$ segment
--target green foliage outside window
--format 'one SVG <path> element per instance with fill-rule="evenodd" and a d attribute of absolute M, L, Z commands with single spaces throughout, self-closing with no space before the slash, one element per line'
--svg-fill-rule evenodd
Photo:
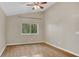
<path fill-rule="evenodd" d="M 22 24 L 22 33 L 27 34 L 33 34 L 37 33 L 37 24 Z"/>

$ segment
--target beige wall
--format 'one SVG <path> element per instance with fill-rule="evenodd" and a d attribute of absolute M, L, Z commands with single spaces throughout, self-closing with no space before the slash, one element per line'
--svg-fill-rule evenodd
<path fill-rule="evenodd" d="M 44 32 L 43 34 L 44 30 L 43 32 L 44 28 L 43 23 L 43 18 L 42 20 L 43 14 L 41 13 L 34 13 L 30 14 L 24 14 L 20 15 L 12 16 L 7 17 L 7 44 L 11 45 L 12 43 L 12 45 L 15 44 L 24 44 L 31 43 L 36 42 L 34 43 L 38 42 L 42 42 L 44 39 L 43 40 L 44 35 L 43 37 Z M 24 23 L 34 23 L 39 24 L 39 34 L 37 35 L 21 35 L 21 24 Z M 30 17 L 31 17 L 31 18 L 30 19 Z"/>
<path fill-rule="evenodd" d="M 66 49 L 75 53 L 79 55 L 79 46 L 78 48 L 79 42 L 79 3 L 56 3 L 56 4 L 47 10 L 45 12 L 45 30 L 46 28 L 45 32 L 46 38 L 46 42 L 47 42 L 53 45 Z"/>
<path fill-rule="evenodd" d="M 73 52 L 79 55 L 79 46 L 78 48 L 79 42 L 79 3 L 56 3 L 55 5 L 51 7 L 47 10 L 45 11 L 45 15 L 44 13 L 45 17 L 43 21 L 43 13 L 39 13 L 25 14 L 20 15 L 12 16 L 7 17 L 6 26 L 7 27 L 5 27 L 5 16 L 1 10 L 0 11 L 0 52 L 2 51 L 4 47 L 6 42 L 5 41 L 5 34 L 6 34 L 7 44 L 25 44 L 29 43 L 38 42 L 44 41 L 44 34 L 45 36 L 46 41 L 45 39 L 45 41 L 51 44 L 65 49 Z M 40 28 L 39 35 L 21 35 L 21 24 L 24 23 L 35 23 L 39 24 Z M 5 33 L 5 28 L 6 28 L 8 28 L 6 30 L 6 31 Z M 45 29 L 45 33 L 44 30 L 44 28 Z M 45 23 L 44 21 L 45 20 Z M 45 25 L 45 28 L 44 27 Z"/>
<path fill-rule="evenodd" d="M 6 33 L 5 29 L 6 31 L 5 26 L 5 16 L 2 10 L 1 9 L 0 7 L 0 55 L 1 55 L 6 46 L 5 33 L 6 35 L 5 31 Z"/>

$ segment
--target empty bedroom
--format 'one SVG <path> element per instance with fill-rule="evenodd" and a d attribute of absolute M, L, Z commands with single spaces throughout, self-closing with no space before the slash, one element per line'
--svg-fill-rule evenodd
<path fill-rule="evenodd" d="M 79 55 L 79 46 L 78 48 L 79 42 L 79 2 L 0 2 L 0 57 L 78 57 Z"/>

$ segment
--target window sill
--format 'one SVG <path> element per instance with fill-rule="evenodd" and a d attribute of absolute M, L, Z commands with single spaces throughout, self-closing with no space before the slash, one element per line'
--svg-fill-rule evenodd
<path fill-rule="evenodd" d="M 21 35 L 38 35 L 38 33 L 34 34 L 27 34 L 21 33 Z"/>

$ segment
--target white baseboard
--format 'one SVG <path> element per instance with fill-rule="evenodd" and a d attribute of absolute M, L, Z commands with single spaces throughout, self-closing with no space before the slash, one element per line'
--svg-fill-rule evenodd
<path fill-rule="evenodd" d="M 52 46 L 64 51 L 68 52 L 74 55 L 79 56 L 79 54 L 77 54 L 68 50 L 62 48 L 51 44 L 47 42 L 43 42 L 45 43 Z"/>
<path fill-rule="evenodd" d="M 5 45 L 2 49 L 1 53 L 0 51 L 0 56 L 1 56 L 5 49 L 7 45 Z"/>
<path fill-rule="evenodd" d="M 39 42 L 34 42 L 22 43 L 8 43 L 7 46 L 13 45 L 17 45 L 26 44 L 38 43 L 41 43 L 45 41 L 37 41 Z"/>

